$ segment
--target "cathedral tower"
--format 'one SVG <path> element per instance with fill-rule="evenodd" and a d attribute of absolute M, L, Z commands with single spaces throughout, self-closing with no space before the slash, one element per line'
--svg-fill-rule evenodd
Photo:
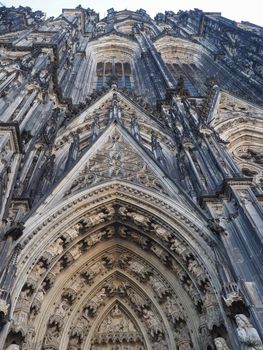
<path fill-rule="evenodd" d="M 116 12 L 112 7 L 102 20 L 94 10 L 79 7 L 75 9 L 64 9 L 59 17 L 46 19 L 42 12 L 21 7 L 0 9 L 0 225 L 0 349 L 17 350 L 238 350 L 263 350 L 263 184 L 263 29 L 248 22 L 237 23 L 222 17 L 220 13 L 207 13 L 200 10 L 158 13 L 153 20 L 144 10 Z"/>

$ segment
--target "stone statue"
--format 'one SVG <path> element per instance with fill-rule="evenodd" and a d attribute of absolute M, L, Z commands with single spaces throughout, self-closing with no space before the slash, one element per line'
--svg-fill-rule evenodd
<path fill-rule="evenodd" d="M 238 327 L 237 328 L 237 332 L 239 340 L 242 345 L 242 349 L 261 350 L 263 350 L 263 345 L 261 340 L 257 331 L 252 325 L 248 319 L 244 314 L 238 314 L 234 316 Z"/>
<path fill-rule="evenodd" d="M 172 235 L 170 232 L 161 226 L 157 224 L 152 224 L 152 226 L 156 235 L 161 239 L 167 242 L 169 242 Z"/>
<path fill-rule="evenodd" d="M 151 285 L 154 291 L 161 300 L 163 298 L 169 293 L 167 289 L 161 281 L 156 278 L 152 276 L 150 276 L 149 284 Z"/>
<path fill-rule="evenodd" d="M 6 349 L 7 350 L 20 350 L 20 346 L 15 344 L 13 344 L 9 345 Z"/>
<path fill-rule="evenodd" d="M 86 309 L 89 315 L 89 313 L 93 316 L 95 315 L 98 309 L 103 303 L 105 298 L 107 297 L 105 288 L 102 288 L 100 292 L 99 292 L 91 299 L 87 305 L 86 304 L 85 311 Z"/>
<path fill-rule="evenodd" d="M 126 292 L 131 302 L 135 308 L 137 310 L 141 313 L 142 313 L 144 309 L 148 307 L 149 302 L 144 299 L 133 290 L 130 288 L 128 288 Z"/>
<path fill-rule="evenodd" d="M 156 160 L 160 162 L 161 165 L 165 167 L 166 165 L 166 160 L 164 155 L 163 152 L 162 148 L 157 138 L 157 136 L 155 132 L 153 130 L 151 133 L 151 141 L 152 151 Z"/>
<path fill-rule="evenodd" d="M 157 336 L 159 337 L 159 336 L 163 335 L 163 330 L 161 325 L 159 321 L 151 310 L 145 309 L 143 311 L 143 318 L 149 330 L 151 336 L 154 338 Z"/>
<path fill-rule="evenodd" d="M 134 114 L 131 119 L 131 132 L 134 137 L 139 141 L 141 141 L 140 131 L 138 123 L 137 118 Z"/>
<path fill-rule="evenodd" d="M 215 346 L 217 350 L 230 350 L 230 349 L 227 344 L 225 339 L 221 337 L 216 338 L 214 340 Z"/>
<path fill-rule="evenodd" d="M 94 121 L 93 121 L 91 129 L 92 141 L 93 143 L 98 137 L 100 132 L 100 128 L 99 117 L 97 116 L 95 116 Z"/>

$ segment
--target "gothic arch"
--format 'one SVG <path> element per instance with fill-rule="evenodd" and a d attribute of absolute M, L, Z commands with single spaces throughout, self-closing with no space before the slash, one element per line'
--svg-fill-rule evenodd
<path fill-rule="evenodd" d="M 223 321 L 220 310 L 222 306 L 219 297 L 220 286 L 214 262 L 214 255 L 211 245 L 217 243 L 203 222 L 182 203 L 132 184 L 115 181 L 109 182 L 61 199 L 54 207 L 56 191 L 41 205 L 35 215 L 30 218 L 26 224 L 25 234 L 19 242 L 23 248 L 18 262 L 18 271 L 13 292 L 14 298 L 19 300 L 12 311 L 14 320 L 11 326 L 12 333 L 21 332 L 24 337 L 32 325 L 32 318 L 42 333 L 35 330 L 37 335 L 36 344 L 44 344 L 42 349 L 48 349 L 48 335 L 42 332 L 48 327 L 59 327 L 60 319 L 54 306 L 59 305 L 61 311 L 62 301 L 67 303 L 67 308 L 71 308 L 78 292 L 69 292 L 66 287 L 69 283 L 73 285 L 74 280 L 82 266 L 106 254 L 110 254 L 111 249 L 126 249 L 130 255 L 125 266 L 129 266 L 129 261 L 140 261 L 134 268 L 138 272 L 122 271 L 118 267 L 112 273 L 121 274 L 123 280 L 138 284 L 137 289 L 148 291 L 147 295 L 151 297 L 150 304 L 157 307 L 165 319 L 165 331 L 150 335 L 152 344 L 158 341 L 164 341 L 170 350 L 175 346 L 172 340 L 174 336 L 178 345 L 181 341 L 191 343 L 198 349 L 202 342 L 198 334 L 201 315 L 207 319 L 209 329 L 220 326 Z M 178 306 L 178 314 L 166 315 L 163 309 L 166 302 L 171 302 Z M 89 276 L 85 291 L 84 301 L 92 296 L 92 292 L 89 288 Z M 151 291 L 154 284 L 163 284 L 164 291 L 158 290 L 157 294 Z M 171 336 L 176 328 L 183 328 L 187 326 L 191 333 L 180 331 Z M 16 328 L 16 319 L 24 318 L 24 324 L 20 322 L 20 328 Z M 35 318 L 44 302 L 41 319 Z M 149 308 L 145 312 L 151 312 L 149 317 L 160 317 Z M 63 345 L 59 345 L 61 349 L 65 347 L 65 338 L 63 334 Z M 99 286 L 105 282 L 103 277 L 98 282 Z M 79 346 L 89 347 L 80 340 Z M 56 283 L 56 272 L 60 277 Z M 29 313 L 29 327 L 26 321 Z M 109 278 L 111 268 L 105 278 Z M 180 334 L 184 334 L 184 339 L 180 339 Z M 165 335 L 167 330 L 169 337 Z M 47 310 L 47 315 L 43 310 Z"/>
<path fill-rule="evenodd" d="M 139 342 L 148 349 L 150 348 L 150 343 L 148 339 L 146 330 L 144 328 L 132 310 L 121 302 L 117 300 L 113 300 L 110 305 L 107 305 L 99 320 L 95 323 L 93 327 L 95 331 L 110 313 L 112 311 L 113 311 L 116 306 L 121 309 L 127 314 L 125 315 L 129 315 L 129 320 L 132 320 L 132 323 L 138 326 L 135 328 L 139 329 L 143 337 L 143 340 Z M 90 339 L 88 338 L 87 337 L 86 344 L 84 344 L 84 350 L 89 348 L 89 344 L 91 344 L 92 338 L 93 333 L 96 333 L 91 331 Z"/>
<path fill-rule="evenodd" d="M 244 174 L 254 179 L 255 184 L 262 186 L 262 182 L 263 172 L 261 151 L 263 142 L 263 112 L 261 107 L 255 105 L 244 103 L 244 101 L 224 92 L 221 92 L 217 107 L 212 124 L 220 135 L 225 142 L 226 140 L 228 149 Z"/>

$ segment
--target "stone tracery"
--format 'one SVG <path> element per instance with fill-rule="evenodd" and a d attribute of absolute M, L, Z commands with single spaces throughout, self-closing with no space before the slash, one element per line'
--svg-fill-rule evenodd
<path fill-rule="evenodd" d="M 80 7 L 73 10 L 64 8 L 62 17 L 48 20 L 27 8 L 3 9 L 0 19 L 11 13 L 9 30 L 3 21 L 0 27 L 0 105 L 1 193 L 0 216 L 1 220 L 0 265 L 0 348 L 30 350 L 201 350 L 251 348 L 251 338 L 254 348 L 262 349 L 259 321 L 262 316 L 261 284 L 262 247 L 260 227 L 262 211 L 257 200 L 260 195 L 262 127 L 262 108 L 253 102 L 263 102 L 258 89 L 262 80 L 259 61 L 253 61 L 261 46 L 260 30 L 248 24 L 237 25 L 224 19 L 217 13 L 208 14 L 198 10 L 175 13 L 158 14 L 153 21 L 144 10 L 116 12 L 111 8 L 103 21 L 93 10 Z M 233 96 L 229 92 L 249 98 L 251 104 Z M 247 47 L 248 55 L 241 52 L 242 47 Z M 218 81 L 207 75 L 213 72 Z"/>

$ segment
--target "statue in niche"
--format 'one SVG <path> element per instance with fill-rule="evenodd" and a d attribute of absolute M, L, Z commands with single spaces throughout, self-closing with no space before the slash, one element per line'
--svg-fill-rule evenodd
<path fill-rule="evenodd" d="M 167 315 L 174 325 L 176 325 L 179 320 L 183 320 L 184 318 L 184 317 L 178 305 L 174 299 L 168 296 L 165 303 L 164 304 L 164 309 Z"/>
<path fill-rule="evenodd" d="M 143 312 L 143 317 L 148 328 L 150 332 L 150 334 L 154 339 L 157 335 L 158 337 L 158 338 L 163 335 L 163 331 L 158 319 L 157 319 L 152 311 L 148 309 L 144 309 Z"/>
<path fill-rule="evenodd" d="M 217 350 L 230 350 L 230 349 L 227 344 L 225 339 L 221 337 L 216 338 L 214 340 L 215 346 Z"/>
<path fill-rule="evenodd" d="M 169 256 L 163 248 L 156 244 L 153 244 L 150 249 L 163 263 L 166 263 L 168 261 L 169 257 Z"/>
<path fill-rule="evenodd" d="M 54 325 L 58 328 L 56 329 L 60 329 L 63 327 L 65 318 L 69 309 L 69 305 L 65 302 L 64 301 L 60 303 L 55 310 L 53 315 L 51 316 L 49 320 L 49 324 L 50 326 Z"/>
<path fill-rule="evenodd" d="M 35 310 L 34 311 L 34 313 L 36 313 L 40 310 L 42 302 L 44 298 L 45 293 L 44 293 L 43 289 L 40 289 L 36 294 L 31 306 L 31 309 Z"/>
<path fill-rule="evenodd" d="M 107 217 L 106 213 L 100 212 L 99 213 L 91 215 L 83 220 L 84 225 L 85 223 L 85 228 L 89 228 L 105 221 Z"/>
<path fill-rule="evenodd" d="M 73 261 L 75 261 L 81 256 L 82 252 L 80 249 L 80 246 L 76 244 L 76 245 L 69 249 L 67 253 L 64 256 L 66 263 L 68 267 Z"/>
<path fill-rule="evenodd" d="M 174 238 L 171 243 L 170 249 L 174 251 L 179 255 L 181 255 L 184 260 L 185 260 L 190 256 L 190 252 L 183 242 L 182 242 L 176 238 Z"/>
<path fill-rule="evenodd" d="M 126 293 L 129 298 L 131 302 L 137 311 L 138 310 L 141 314 L 145 308 L 149 306 L 149 302 L 147 301 L 135 292 L 133 289 L 129 288 L 128 288 Z"/>
<path fill-rule="evenodd" d="M 58 238 L 58 239 L 47 247 L 45 249 L 44 257 L 48 259 L 49 258 L 51 259 L 58 255 L 60 255 L 63 251 L 64 250 L 63 245 L 64 242 L 63 241 L 61 238 Z"/>
<path fill-rule="evenodd" d="M 148 279 L 148 277 L 151 273 L 151 272 L 148 267 L 136 261 L 129 261 L 128 266 L 129 269 L 143 281 Z"/>
<path fill-rule="evenodd" d="M 261 340 L 257 331 L 252 325 L 247 317 L 243 314 L 238 314 L 234 316 L 238 327 L 237 328 L 237 332 L 239 340 L 242 345 L 242 349 L 247 350 L 249 349 L 254 350 L 263 350 L 263 345 Z"/>
<path fill-rule="evenodd" d="M 56 349 L 59 345 L 59 341 L 61 336 L 60 329 L 55 325 L 51 325 L 53 326 L 48 326 L 44 342 L 44 349 L 49 350 L 51 346 L 55 348 Z"/>
<path fill-rule="evenodd" d="M 106 269 L 106 266 L 105 268 L 106 263 L 103 261 L 99 261 L 94 264 L 95 265 L 90 266 L 87 270 L 82 273 L 82 277 L 85 279 L 86 283 L 91 283 L 94 278 L 98 275 L 102 275 L 105 273 Z"/>
<path fill-rule="evenodd" d="M 96 232 L 88 236 L 86 240 L 85 238 L 85 242 L 87 243 L 88 247 L 91 247 L 95 245 L 100 242 L 103 238 L 105 235 L 106 237 L 106 231 L 99 231 L 97 232 Z"/>
<path fill-rule="evenodd" d="M 130 234 L 131 241 L 132 239 L 136 244 L 140 245 L 143 249 L 147 249 L 149 244 L 149 240 L 139 233 L 138 233 L 134 231 L 133 230 Z"/>
<path fill-rule="evenodd" d="M 45 267 L 43 262 L 41 261 L 37 264 L 35 265 L 30 274 L 28 278 L 28 284 L 32 286 L 33 288 L 37 283 L 37 282 L 40 278 L 46 271 L 46 267 Z"/>
<path fill-rule="evenodd" d="M 200 265 L 199 264 L 195 259 L 190 259 L 188 265 L 188 270 L 194 274 L 197 278 L 199 280 L 205 280 L 206 277 L 204 272 Z"/>
<path fill-rule="evenodd" d="M 119 214 L 123 217 L 130 217 L 136 224 L 141 225 L 147 227 L 150 222 L 149 218 L 141 214 L 136 212 L 132 212 L 128 211 L 126 207 L 120 207 L 119 210 Z"/>
<path fill-rule="evenodd" d="M 152 276 L 151 275 L 149 282 L 155 292 L 160 299 L 163 299 L 169 292 L 162 282 L 156 278 Z"/>
<path fill-rule="evenodd" d="M 14 332 L 16 333 L 20 332 L 24 335 L 26 335 L 27 331 L 27 326 L 29 313 L 29 305 L 28 303 L 30 299 L 29 298 L 28 290 L 22 292 L 22 297 L 23 299 L 20 298 L 18 302 L 17 309 L 14 311 L 12 319 L 12 323 L 11 327 Z"/>
<path fill-rule="evenodd" d="M 80 223 L 77 223 L 65 231 L 64 235 L 63 233 L 63 238 L 65 239 L 65 243 L 67 244 L 74 240 L 79 235 L 80 231 L 83 227 L 84 226 Z"/>
<path fill-rule="evenodd" d="M 161 226 L 157 224 L 152 224 L 152 226 L 154 230 L 156 235 L 161 239 L 167 241 L 165 242 L 169 242 L 172 236 L 172 234 L 167 230 Z"/>
<path fill-rule="evenodd" d="M 21 349 L 24 350 L 32 350 L 34 347 L 34 338 L 36 334 L 35 333 L 35 332 L 34 328 L 30 327 L 31 328 L 28 328 L 26 336 L 23 342 L 22 347 Z"/>
<path fill-rule="evenodd" d="M 106 293 L 106 289 L 104 288 L 102 288 L 100 292 L 95 295 L 89 302 L 86 306 L 85 309 L 85 311 L 93 316 L 95 315 L 99 307 L 104 303 L 104 299 L 107 297 Z"/>

